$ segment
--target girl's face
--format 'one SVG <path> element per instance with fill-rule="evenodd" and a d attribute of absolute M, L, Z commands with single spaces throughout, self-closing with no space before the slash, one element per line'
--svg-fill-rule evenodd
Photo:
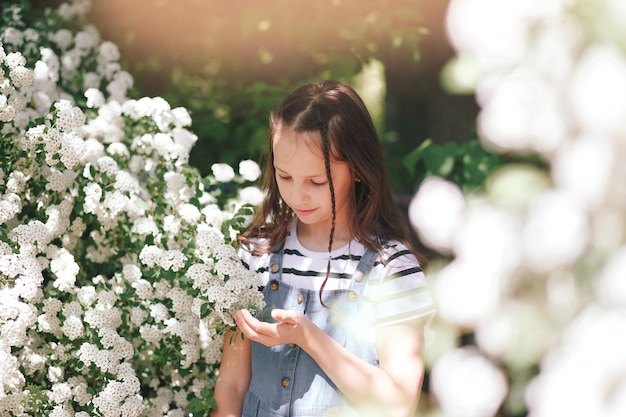
<path fill-rule="evenodd" d="M 314 228 L 318 231 L 328 233 L 332 222 L 332 213 L 330 187 L 327 178 L 324 157 L 319 145 L 321 141 L 321 136 L 319 132 L 306 132 L 298 133 L 291 130 L 279 127 L 274 134 L 272 142 L 274 157 L 274 166 L 276 179 L 281 197 L 285 202 L 296 214 L 301 224 Z M 348 163 L 330 160 L 330 164 L 335 196 L 336 210 L 336 226 L 339 231 L 345 227 L 350 210 L 350 197 L 353 181 Z"/>

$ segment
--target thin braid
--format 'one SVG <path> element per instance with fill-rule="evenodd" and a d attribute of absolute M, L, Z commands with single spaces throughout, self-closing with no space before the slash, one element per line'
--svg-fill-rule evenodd
<path fill-rule="evenodd" d="M 320 128 L 320 132 L 322 140 L 322 148 L 324 157 L 327 180 L 328 180 L 331 197 L 331 203 L 332 217 L 328 248 L 329 256 L 327 266 L 326 276 L 320 288 L 319 295 L 320 301 L 323 306 L 327 307 L 323 301 L 322 298 L 323 291 L 330 275 L 332 246 L 334 237 L 336 218 L 336 206 L 334 189 L 334 185 L 332 179 L 330 166 L 330 145 L 328 135 L 328 124 L 323 122 Z"/>

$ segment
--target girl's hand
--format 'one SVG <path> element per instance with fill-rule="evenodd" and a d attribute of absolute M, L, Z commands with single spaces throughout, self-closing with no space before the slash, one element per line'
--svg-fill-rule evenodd
<path fill-rule="evenodd" d="M 238 327 L 248 339 L 255 341 L 270 347 L 285 344 L 295 344 L 301 346 L 305 340 L 307 331 L 313 324 L 303 313 L 290 310 L 274 309 L 270 312 L 272 317 L 277 323 L 262 322 L 252 316 L 248 310 L 239 310 L 233 314 Z"/>

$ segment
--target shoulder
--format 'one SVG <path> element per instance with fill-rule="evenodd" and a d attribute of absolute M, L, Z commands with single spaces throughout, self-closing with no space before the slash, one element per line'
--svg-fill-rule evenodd
<path fill-rule="evenodd" d="M 416 256 L 405 244 L 397 241 L 391 241 L 384 243 L 379 253 L 379 258 L 375 263 L 373 273 L 370 277 L 370 285 L 367 291 L 368 299 L 375 305 L 376 315 L 375 323 L 377 327 L 395 324 L 406 323 L 432 315 L 434 311 L 434 306 L 427 280 Z"/>
<path fill-rule="evenodd" d="M 267 238 L 251 238 L 246 243 L 239 246 L 238 253 L 240 258 L 248 268 L 252 270 L 256 269 L 257 265 L 268 257 L 270 253 L 266 253 L 269 242 Z"/>
<path fill-rule="evenodd" d="M 422 267 L 415 254 L 406 244 L 394 240 L 383 243 L 379 256 L 380 265 L 389 273 L 393 273 L 399 270 L 411 270 L 412 273 L 422 272 Z"/>

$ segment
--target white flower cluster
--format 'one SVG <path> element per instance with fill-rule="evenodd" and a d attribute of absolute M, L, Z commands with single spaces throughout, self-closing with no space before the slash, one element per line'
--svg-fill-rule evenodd
<path fill-rule="evenodd" d="M 232 312 L 240 307 L 263 308 L 255 280 L 237 259 L 231 240 L 252 213 L 238 196 L 216 195 L 220 184 L 213 177 L 205 182 L 216 188 L 206 190 L 197 170 L 188 166 L 189 154 L 198 137 L 188 129 L 192 121 L 186 108 L 173 108 L 162 98 L 128 98 L 132 77 L 120 68 L 118 46 L 102 40 L 96 28 L 83 22 L 91 3 L 87 0 L 72 0 L 46 12 L 43 19 L 29 21 L 18 5 L 6 6 L 14 18 L 0 25 L 0 115 L 2 139 L 0 165 L 0 415 L 90 416 L 181 416 L 193 413 L 191 399 L 205 397 L 214 383 L 225 329 L 232 324 Z M 256 163 L 243 161 L 239 177 L 252 182 L 260 175 Z"/>
<path fill-rule="evenodd" d="M 605 0 L 590 8 L 586 1 L 503 2 L 496 0 L 452 0 L 447 19 L 449 35 L 459 54 L 447 72 L 456 78 L 449 85 L 465 85 L 472 80 L 481 109 L 477 126 L 485 146 L 514 153 L 537 155 L 548 169 L 530 163 L 505 166 L 489 179 L 485 195 L 463 196 L 457 186 L 438 178 L 429 178 L 419 189 L 410 207 L 410 216 L 423 242 L 454 259 L 432 275 L 439 312 L 439 351 L 431 353 L 433 390 L 445 415 L 491 416 L 502 406 L 515 415 L 526 409 L 531 417 L 555 416 L 626 415 L 625 317 L 626 293 L 625 176 L 626 139 L 626 58 L 623 27 L 626 11 L 623 1 Z M 471 330 L 478 349 L 457 348 L 448 341 Z"/>
<path fill-rule="evenodd" d="M 24 111 L 26 104 L 26 98 L 16 90 L 20 88 L 33 84 L 33 71 L 25 67 L 26 63 L 26 59 L 21 54 L 16 52 L 6 53 L 1 44 L 0 46 L 0 78 L 0 121 L 5 122 L 11 121 Z M 7 79 L 4 74 L 8 72 L 9 77 Z"/>

